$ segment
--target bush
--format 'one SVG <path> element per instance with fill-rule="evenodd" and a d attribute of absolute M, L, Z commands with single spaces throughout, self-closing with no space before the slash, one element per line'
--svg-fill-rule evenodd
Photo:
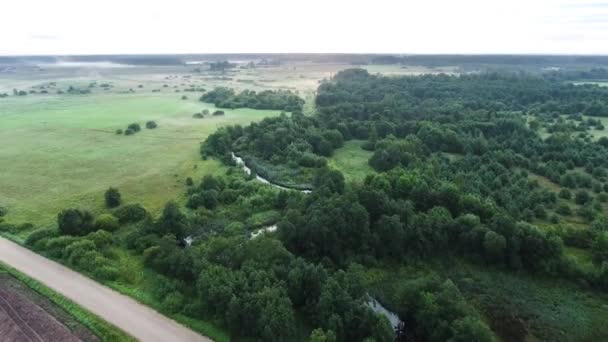
<path fill-rule="evenodd" d="M 187 100 L 189 98 L 185 95 L 184 95 L 180 98 L 183 100 Z"/>
<path fill-rule="evenodd" d="M 561 189 L 558 195 L 559 197 L 567 200 L 571 199 L 571 192 L 567 189 Z"/>
<path fill-rule="evenodd" d="M 25 245 L 32 246 L 37 242 L 41 240 L 56 237 L 60 234 L 59 233 L 58 231 L 54 229 L 50 229 L 44 228 L 46 229 L 40 229 L 33 232 L 29 234 L 25 241 Z"/>
<path fill-rule="evenodd" d="M 154 129 L 158 127 L 157 123 L 154 121 L 150 121 L 146 122 L 146 128 L 149 129 Z"/>
<path fill-rule="evenodd" d="M 117 279 L 119 275 L 119 272 L 117 268 L 112 266 L 102 266 L 104 267 L 97 268 L 93 273 L 94 277 L 98 278 L 103 280 L 112 281 Z"/>
<path fill-rule="evenodd" d="M 213 114 L 214 116 L 218 116 L 225 115 L 224 111 L 218 110 L 216 111 L 214 111 Z"/>
<path fill-rule="evenodd" d="M 126 129 L 124 132 L 125 135 L 131 135 L 135 134 L 135 131 L 131 129 Z"/>
<path fill-rule="evenodd" d="M 123 130 L 121 129 L 117 129 L 115 133 L 118 135 L 122 135 L 123 134 Z"/>
<path fill-rule="evenodd" d="M 181 311 L 184 305 L 184 296 L 179 292 L 178 291 L 174 291 L 165 296 L 163 301 L 162 304 L 163 309 L 167 311 L 172 313 L 176 313 Z"/>
<path fill-rule="evenodd" d="M 66 235 L 85 235 L 93 231 L 94 227 L 93 222 L 94 218 L 92 214 L 86 210 L 72 209 L 66 209 L 59 213 L 57 219 L 59 230 L 61 234 Z"/>
<path fill-rule="evenodd" d="M 139 204 L 130 204 L 122 207 L 118 209 L 114 212 L 114 216 L 118 218 L 119 223 L 136 222 L 140 221 L 147 217 L 148 214 L 145 208 Z"/>
<path fill-rule="evenodd" d="M 133 124 L 129 124 L 127 128 L 130 129 L 135 132 L 139 132 L 141 129 L 140 125 L 137 123 L 131 123 Z"/>
<path fill-rule="evenodd" d="M 107 247 L 112 244 L 113 240 L 113 237 L 111 233 L 107 231 L 103 230 L 99 230 L 94 232 L 87 235 L 86 239 L 94 243 L 97 249 L 103 249 Z"/>
<path fill-rule="evenodd" d="M 64 253 L 64 258 L 67 257 L 68 258 L 68 262 L 72 265 L 88 271 L 94 269 L 91 267 L 94 259 L 97 255 L 96 248 L 95 244 L 91 241 L 87 239 L 82 239 L 73 242 L 66 247 Z"/>
<path fill-rule="evenodd" d="M 46 250 L 51 256 L 56 257 L 64 257 L 63 252 L 64 254 L 65 248 L 79 239 L 73 236 L 58 236 L 60 237 L 50 238 L 46 244 Z"/>
<path fill-rule="evenodd" d="M 121 203 L 121 195 L 119 191 L 115 188 L 110 187 L 104 194 L 106 207 L 111 208 L 118 207 Z"/>
<path fill-rule="evenodd" d="M 102 214 L 96 218 L 94 226 L 95 226 L 95 229 L 100 230 L 111 232 L 118 230 L 119 226 L 119 220 L 114 215 L 110 214 Z"/>
<path fill-rule="evenodd" d="M 557 213 L 563 216 L 566 216 L 571 215 L 572 212 L 570 207 L 566 204 L 561 204 L 556 210 Z"/>
<path fill-rule="evenodd" d="M 6 207 L 0 206 L 0 217 L 6 216 L 5 215 L 8 213 L 8 209 Z"/>
<path fill-rule="evenodd" d="M 193 179 L 191 177 L 187 177 L 186 180 L 186 185 L 189 186 L 193 186 L 194 184 Z"/>
<path fill-rule="evenodd" d="M 195 118 L 200 119 L 204 118 L 204 115 L 200 113 L 196 113 L 191 117 Z"/>
<path fill-rule="evenodd" d="M 586 191 L 585 190 L 581 190 L 577 192 L 575 198 L 575 202 L 580 205 L 583 205 L 591 201 L 592 200 L 592 196 Z"/>

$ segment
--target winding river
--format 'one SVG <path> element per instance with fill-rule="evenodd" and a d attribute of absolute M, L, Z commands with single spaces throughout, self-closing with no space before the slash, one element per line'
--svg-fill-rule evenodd
<path fill-rule="evenodd" d="M 262 183 L 270 185 L 282 190 L 294 190 L 299 191 L 303 193 L 310 193 L 312 190 L 298 190 L 282 186 L 274 183 L 268 180 L 257 174 L 256 175 L 256 180 Z M 231 156 L 233 161 L 242 169 L 245 174 L 250 175 L 252 174 L 252 170 L 248 167 L 242 158 L 238 156 L 233 152 L 231 152 Z"/>
<path fill-rule="evenodd" d="M 401 321 L 397 314 L 388 310 L 379 302 L 374 298 L 368 295 L 369 299 L 365 304 L 375 312 L 384 316 L 388 319 L 393 329 L 397 329 Z M 236 165 L 242 169 L 245 174 L 250 175 L 252 174 L 252 170 L 248 167 L 242 158 L 238 156 L 233 152 L 231 152 L 231 156 Z M 276 224 L 261 228 L 251 233 L 251 240 L 263 234 L 276 231 L 278 227 Z M 257 174 L 256 175 L 256 180 L 283 190 L 295 190 L 273 183 Z M 298 190 L 304 193 L 310 193 L 310 190 Z"/>

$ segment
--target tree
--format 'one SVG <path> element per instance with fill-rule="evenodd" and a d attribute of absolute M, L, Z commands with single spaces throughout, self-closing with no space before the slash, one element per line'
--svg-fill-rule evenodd
<path fill-rule="evenodd" d="M 94 219 L 93 215 L 89 212 L 84 210 L 74 209 L 66 209 L 59 213 L 57 218 L 58 226 L 60 233 L 66 235 L 85 235 L 93 231 L 94 229 L 93 221 Z"/>
<path fill-rule="evenodd" d="M 130 130 L 134 132 L 139 132 L 141 129 L 140 125 L 137 123 L 133 123 L 128 125 L 127 130 Z"/>
<path fill-rule="evenodd" d="M 586 191 L 585 190 L 581 190 L 577 192 L 575 196 L 575 202 L 580 205 L 584 205 L 590 202 L 592 199 L 591 195 Z"/>
<path fill-rule="evenodd" d="M 604 262 L 608 262 L 608 232 L 604 232 L 599 234 L 593 243 L 591 247 L 591 251 L 593 258 L 594 262 L 598 264 L 602 264 Z"/>
<path fill-rule="evenodd" d="M 121 195 L 118 189 L 110 187 L 104 194 L 106 207 L 110 208 L 114 208 L 120 206 L 121 202 Z"/>
<path fill-rule="evenodd" d="M 404 228 L 397 215 L 390 216 L 382 215 L 375 225 L 375 231 L 377 242 L 376 250 L 380 253 L 380 256 L 389 257 L 399 259 L 403 253 L 404 232 Z"/>
<path fill-rule="evenodd" d="M 188 228 L 188 222 L 185 215 L 181 212 L 178 205 L 171 201 L 166 203 L 161 216 L 156 224 L 157 228 L 157 232 L 160 236 L 164 236 L 166 234 L 173 234 L 179 241 L 186 237 L 186 233 Z"/>
<path fill-rule="evenodd" d="M 154 129 L 158 127 L 157 123 L 154 121 L 147 121 L 146 124 L 146 128 L 149 129 Z"/>
<path fill-rule="evenodd" d="M 504 261 L 506 246 L 507 248 L 506 240 L 503 236 L 499 234 L 492 231 L 489 231 L 485 234 L 483 243 L 485 254 L 488 260 L 492 262 L 496 262 L 501 263 Z"/>
<path fill-rule="evenodd" d="M 104 230 L 109 232 L 113 232 L 116 231 L 119 227 L 119 220 L 114 215 L 110 214 L 101 214 L 95 219 L 95 223 L 94 225 L 96 230 Z"/>
<path fill-rule="evenodd" d="M 330 330 L 326 331 L 320 328 L 316 328 L 318 329 L 313 330 L 310 336 L 310 342 L 336 342 L 336 337 L 334 332 Z"/>

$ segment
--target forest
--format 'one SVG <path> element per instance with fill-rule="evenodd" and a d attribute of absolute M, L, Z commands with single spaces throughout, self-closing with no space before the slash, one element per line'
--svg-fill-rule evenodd
<path fill-rule="evenodd" d="M 215 322 L 236 337 L 268 341 L 308 340 L 313 341 L 464 341 L 525 340 L 532 330 L 541 340 L 558 338 L 517 316 L 517 309 L 470 301 L 470 286 L 444 270 L 457 261 L 492 272 L 532 279 L 558 279 L 584 292 L 604 294 L 608 289 L 608 219 L 605 214 L 608 197 L 608 139 L 595 136 L 604 129 L 601 119 L 608 115 L 608 89 L 593 85 L 572 85 L 562 74 L 485 73 L 459 76 L 437 75 L 390 77 L 370 74 L 363 69 L 349 69 L 322 83 L 316 95 L 316 115 L 304 115 L 294 93 L 234 91 L 223 87 L 206 93 L 201 100 L 228 107 L 274 108 L 290 112 L 245 126 L 223 126 L 201 143 L 201 158 L 217 158 L 230 167 L 225 175 L 185 180 L 185 207 L 169 201 L 159 217 L 153 217 L 140 204 L 121 204 L 120 189 L 108 189 L 105 195 L 107 213 L 96 216 L 82 209 L 66 209 L 57 215 L 57 229 L 41 229 L 29 235 L 26 245 L 106 282 L 125 276 L 114 260 L 120 249 L 141 257 L 146 268 L 160 275 L 152 291 L 163 311 Z M 329 166 L 328 159 L 348 141 L 362 141 L 361 148 L 371 153 L 368 163 L 375 170 L 359 181 L 346 182 L 343 171 Z M 374 270 L 390 271 L 396 267 L 410 267 L 411 273 L 390 286 L 374 286 Z M 397 328 L 368 306 L 372 295 L 400 317 Z M 567 252 L 573 248 L 591 255 L 592 266 L 582 265 Z M 234 155 L 240 156 L 251 169 L 249 176 L 236 166 Z M 256 181 L 256 174 L 286 188 L 281 189 Z M 491 291 L 487 283 L 478 283 L 477 293 Z"/>

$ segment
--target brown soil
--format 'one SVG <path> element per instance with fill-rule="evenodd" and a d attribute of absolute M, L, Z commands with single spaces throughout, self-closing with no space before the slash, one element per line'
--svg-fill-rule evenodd
<path fill-rule="evenodd" d="M 75 342 L 79 341 L 88 342 L 98 341 L 98 339 L 66 312 L 57 307 L 49 300 L 31 290 L 9 275 L 0 274 L 0 342 L 8 341 L 41 342 Z"/>

